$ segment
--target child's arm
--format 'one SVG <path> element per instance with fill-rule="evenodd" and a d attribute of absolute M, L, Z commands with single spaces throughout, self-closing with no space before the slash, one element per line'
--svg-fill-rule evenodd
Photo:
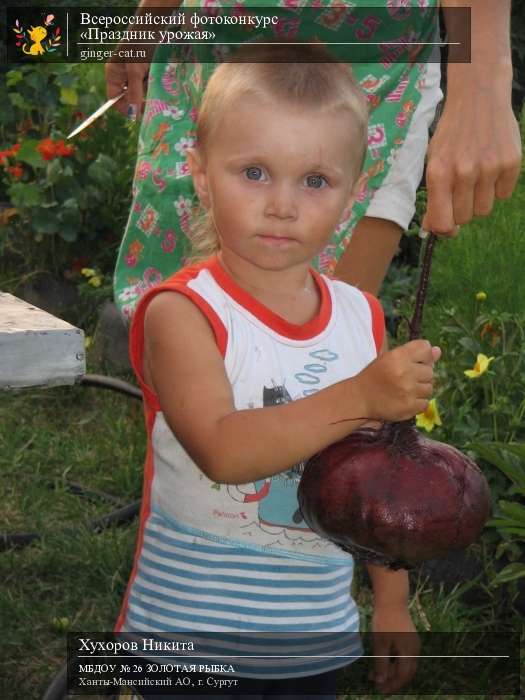
<path fill-rule="evenodd" d="M 307 458 L 361 426 L 370 419 L 402 420 L 425 410 L 432 391 L 432 362 L 436 358 L 428 341 L 413 341 L 378 358 L 356 377 L 335 384 L 308 397 L 277 406 L 246 410 L 235 410 L 232 392 L 213 333 L 206 319 L 194 304 L 181 294 L 168 292 L 157 295 L 149 304 L 145 317 L 144 375 L 157 395 L 168 425 L 203 472 L 214 482 L 235 484 L 250 482 L 276 474 Z"/>
<path fill-rule="evenodd" d="M 404 570 L 392 571 L 380 566 L 367 564 L 367 569 L 372 583 L 373 593 L 373 612 L 370 630 L 373 632 L 374 670 L 373 674 L 377 689 L 382 693 L 394 693 L 408 683 L 415 673 L 417 666 L 417 657 L 420 653 L 421 643 L 408 608 L 409 590 L 408 572 Z M 389 655 L 398 657 L 393 662 L 389 660 Z"/>

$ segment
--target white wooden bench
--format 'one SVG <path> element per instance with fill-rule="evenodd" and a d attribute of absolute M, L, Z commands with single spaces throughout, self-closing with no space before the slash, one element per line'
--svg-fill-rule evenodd
<path fill-rule="evenodd" d="M 45 387 L 75 384 L 85 373 L 85 352 L 83 331 L 56 317 L 10 294 L 0 292 L 0 390 L 13 390 L 32 387 Z"/>

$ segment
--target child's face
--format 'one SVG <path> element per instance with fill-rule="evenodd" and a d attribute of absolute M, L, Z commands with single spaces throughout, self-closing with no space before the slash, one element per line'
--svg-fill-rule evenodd
<path fill-rule="evenodd" d="M 309 262 L 327 244 L 345 208 L 351 204 L 356 148 L 352 141 L 355 131 L 349 123 L 350 116 L 345 111 L 300 109 L 267 98 L 251 95 L 238 100 L 225 112 L 207 144 L 205 154 L 190 153 L 189 159 L 196 190 L 204 206 L 210 209 L 219 235 L 222 256 L 237 256 L 261 269 L 282 270 Z"/>

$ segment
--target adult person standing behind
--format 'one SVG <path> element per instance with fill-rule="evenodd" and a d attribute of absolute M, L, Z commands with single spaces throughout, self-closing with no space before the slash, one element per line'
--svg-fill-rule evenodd
<path fill-rule="evenodd" d="M 377 295 L 403 232 L 407 229 L 415 210 L 415 195 L 427 156 L 426 180 L 428 203 L 422 227 L 444 236 L 456 236 L 459 226 L 478 216 L 490 215 L 495 198 L 510 198 L 520 171 L 521 151 L 519 128 L 511 107 L 512 68 L 510 42 L 510 0 L 441 0 L 448 38 L 452 43 L 460 30 L 454 7 L 471 7 L 471 63 L 454 63 L 454 47 L 450 47 L 445 105 L 435 133 L 428 144 L 428 130 L 441 97 L 439 63 L 415 64 L 388 83 L 387 71 L 376 65 L 354 64 L 353 69 L 371 104 L 370 139 L 366 168 L 368 183 L 346 222 L 346 226 L 319 261 L 320 268 Z M 194 195 L 184 153 L 191 144 L 199 97 L 209 76 L 197 65 L 178 63 L 107 63 L 106 68 L 108 96 L 113 97 L 127 84 L 127 92 L 116 107 L 130 119 L 142 118 L 137 166 L 133 186 L 133 201 L 115 272 L 115 299 L 124 315 L 131 318 L 136 302 L 145 291 L 182 266 L 189 251 L 189 222 Z M 174 0 L 142 0 L 136 14 L 144 13 L 154 7 L 168 15 L 181 4 Z M 145 78 L 149 70 L 148 93 L 144 104 Z M 226 8 L 232 4 L 227 0 L 220 5 Z M 417 6 L 433 4 L 432 0 Z"/>

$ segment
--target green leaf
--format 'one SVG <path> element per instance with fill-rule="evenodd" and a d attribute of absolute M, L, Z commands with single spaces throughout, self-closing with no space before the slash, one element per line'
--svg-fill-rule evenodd
<path fill-rule="evenodd" d="M 498 468 L 525 494 L 525 445 L 510 443 L 506 444 L 498 443 L 470 443 L 465 447 L 474 451 L 477 455 Z M 517 462 L 516 457 L 522 460 L 521 465 Z"/>
<path fill-rule="evenodd" d="M 502 450 L 514 455 L 520 459 L 525 471 L 525 444 L 517 443 L 494 443 L 495 446 Z"/>
<path fill-rule="evenodd" d="M 525 543 L 525 528 L 508 526 L 507 526 L 497 528 L 502 533 L 511 535 L 515 535 Z"/>
<path fill-rule="evenodd" d="M 498 573 L 491 583 L 493 584 L 506 582 L 520 578 L 525 576 L 525 564 L 517 562 L 508 565 Z"/>
<path fill-rule="evenodd" d="M 72 72 L 66 72 L 61 74 L 56 75 L 55 80 L 58 85 L 65 88 L 69 88 L 76 84 L 79 78 Z"/>
<path fill-rule="evenodd" d="M 521 526 L 522 524 L 525 528 L 525 506 L 515 502 L 506 501 L 500 500 L 498 504 L 503 514 L 506 516 L 516 524 Z"/>
<path fill-rule="evenodd" d="M 60 177 L 57 181 L 54 188 L 55 194 L 57 199 L 61 204 L 69 199 L 78 199 L 82 190 L 77 180 L 71 177 L 65 178 Z"/>
<path fill-rule="evenodd" d="M 7 87 L 12 87 L 18 84 L 23 78 L 23 73 L 19 70 L 11 70 L 6 73 L 6 83 Z"/>
<path fill-rule="evenodd" d="M 99 184 L 106 187 L 112 186 L 116 165 L 113 159 L 103 154 L 99 154 L 95 161 L 92 162 L 88 168 L 88 175 Z"/>
<path fill-rule="evenodd" d="M 28 111 L 31 109 L 32 105 L 23 98 L 22 95 L 16 92 L 14 92 L 9 94 L 10 100 L 13 105 L 14 106 L 24 111 Z"/>
<path fill-rule="evenodd" d="M 58 235 L 64 240 L 68 242 L 72 242 L 76 240 L 78 235 L 78 227 L 73 227 L 61 226 L 58 231 Z"/>
<path fill-rule="evenodd" d="M 51 216 L 39 217 L 38 216 L 33 217 L 32 222 L 31 221 L 33 227 L 37 232 L 42 234 L 49 235 L 56 234 L 60 227 L 60 223 L 57 218 L 55 212 Z"/>
<path fill-rule="evenodd" d="M 64 227 L 68 229 L 80 226 L 80 222 L 81 218 L 78 208 L 74 209 L 70 208 L 62 208 L 60 212 L 60 220 Z"/>
<path fill-rule="evenodd" d="M 480 346 L 478 342 L 476 342 L 470 338 L 466 337 L 463 337 L 458 340 L 459 345 L 460 345 L 472 353 L 476 356 L 480 351 Z"/>
<path fill-rule="evenodd" d="M 63 176 L 62 165 L 59 158 L 51 160 L 47 163 L 46 172 L 47 179 L 50 184 L 54 184 Z"/>
<path fill-rule="evenodd" d="M 21 209 L 41 205 L 43 198 L 43 194 L 40 187 L 36 184 L 32 183 L 15 183 L 8 188 L 8 192 L 10 196 L 11 203 L 17 208 Z"/>
<path fill-rule="evenodd" d="M 60 99 L 62 103 L 67 105 L 74 106 L 78 105 L 78 95 L 77 91 L 73 88 L 69 87 L 62 87 L 60 91 Z"/>
<path fill-rule="evenodd" d="M 29 89 L 34 98 L 35 104 L 40 102 L 40 97 L 49 91 L 49 83 L 46 75 L 42 74 L 40 67 L 32 66 L 32 70 L 26 72 L 23 83 L 27 95 L 27 89 Z"/>
<path fill-rule="evenodd" d="M 37 139 L 27 139 L 22 142 L 19 150 L 16 156 L 17 160 L 27 163 L 36 168 L 44 166 L 45 162 L 40 154 L 36 149 L 39 142 Z"/>

